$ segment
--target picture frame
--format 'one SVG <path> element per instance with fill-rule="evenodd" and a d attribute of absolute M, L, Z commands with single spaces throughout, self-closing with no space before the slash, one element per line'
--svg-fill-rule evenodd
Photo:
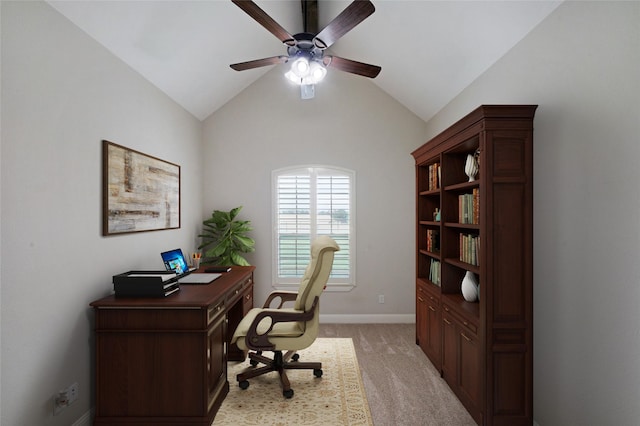
<path fill-rule="evenodd" d="M 180 228 L 180 194 L 181 170 L 180 166 L 103 139 L 102 144 L 103 170 L 103 236 Z"/>

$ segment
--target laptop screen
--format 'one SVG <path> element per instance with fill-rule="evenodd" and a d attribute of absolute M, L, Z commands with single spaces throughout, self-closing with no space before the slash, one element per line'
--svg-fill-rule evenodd
<path fill-rule="evenodd" d="M 165 252 L 161 253 L 161 254 L 166 270 L 170 271 L 174 271 L 177 275 L 181 275 L 189 271 L 188 265 L 184 256 L 181 249 L 176 249 Z"/>

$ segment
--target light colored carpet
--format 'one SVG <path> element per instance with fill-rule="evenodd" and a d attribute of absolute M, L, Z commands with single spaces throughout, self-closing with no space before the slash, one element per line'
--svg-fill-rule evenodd
<path fill-rule="evenodd" d="M 328 425 L 369 426 L 373 425 L 354 346 L 351 338 L 318 338 L 310 347 L 299 352 L 301 361 L 322 361 L 323 378 L 315 378 L 312 370 L 287 370 L 294 394 L 293 398 L 287 399 L 283 397 L 278 375 L 274 372 L 251 379 L 249 388 L 245 390 L 240 389 L 235 378 L 239 372 L 249 367 L 249 361 L 228 364 L 228 377 L 230 384 L 230 390 L 214 420 L 213 426 L 324 426 Z"/>
<path fill-rule="evenodd" d="M 360 366 L 367 397 L 370 404 L 373 421 L 376 426 L 475 426 L 476 424 L 442 378 L 439 372 L 415 343 L 415 324 L 321 324 L 319 336 L 324 337 L 347 337 L 352 338 Z"/>

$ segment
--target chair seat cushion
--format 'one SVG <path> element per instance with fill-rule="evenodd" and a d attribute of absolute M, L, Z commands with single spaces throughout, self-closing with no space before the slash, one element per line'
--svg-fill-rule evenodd
<path fill-rule="evenodd" d="M 272 309 L 252 308 L 241 321 L 235 331 L 232 341 L 233 342 L 240 338 L 243 338 L 247 335 L 249 328 L 257 315 L 261 312 L 269 312 L 280 313 L 287 312 L 298 313 L 302 312 L 294 309 Z M 275 324 L 273 328 L 269 333 L 269 337 L 298 337 L 305 333 L 299 322 L 280 322 Z M 270 318 L 266 317 L 261 321 L 257 328 L 258 334 L 265 334 L 271 325 Z"/>

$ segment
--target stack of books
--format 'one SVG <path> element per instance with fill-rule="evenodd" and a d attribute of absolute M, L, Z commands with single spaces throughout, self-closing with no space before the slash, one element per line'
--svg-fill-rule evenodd
<path fill-rule="evenodd" d="M 479 256 L 480 236 L 467 234 L 460 234 L 460 239 L 459 243 L 460 251 L 460 255 L 459 260 L 461 261 L 475 266 L 479 265 Z"/>
<path fill-rule="evenodd" d="M 479 224 L 479 188 L 474 188 L 471 194 L 463 194 L 458 196 L 458 201 L 459 223 L 464 224 Z"/>

